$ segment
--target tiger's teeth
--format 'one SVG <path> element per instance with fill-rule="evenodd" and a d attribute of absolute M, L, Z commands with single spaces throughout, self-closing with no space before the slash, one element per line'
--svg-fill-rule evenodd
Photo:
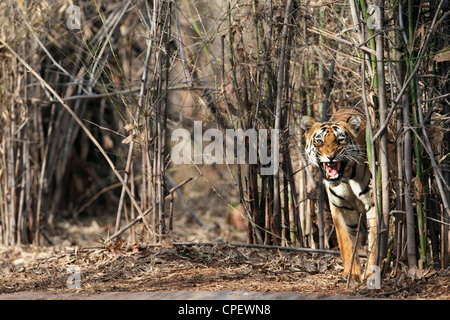
<path fill-rule="evenodd" d="M 327 178 L 336 178 L 339 176 L 340 162 L 337 162 L 333 163 L 324 163 L 325 173 L 326 171 Z"/>

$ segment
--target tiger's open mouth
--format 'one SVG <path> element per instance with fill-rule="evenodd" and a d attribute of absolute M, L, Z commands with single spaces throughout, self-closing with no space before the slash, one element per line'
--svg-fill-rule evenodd
<path fill-rule="evenodd" d="M 337 180 L 341 178 L 346 164 L 346 162 L 342 161 L 338 161 L 334 162 L 323 162 L 321 163 L 321 167 L 326 178 L 326 179 L 331 180 Z"/>

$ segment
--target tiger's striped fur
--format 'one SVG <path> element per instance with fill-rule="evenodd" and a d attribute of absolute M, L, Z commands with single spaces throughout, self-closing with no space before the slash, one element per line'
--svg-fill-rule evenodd
<path fill-rule="evenodd" d="M 351 261 L 354 249 L 357 244 L 355 240 L 359 216 L 365 213 L 365 220 L 368 236 L 368 270 L 371 271 L 375 263 L 375 244 L 377 224 L 376 213 L 371 195 L 371 173 L 366 160 L 365 133 L 366 122 L 364 114 L 359 109 L 349 108 L 344 108 L 337 111 L 328 122 L 323 123 L 317 122 L 312 118 L 307 116 L 302 117 L 301 124 L 306 136 L 306 154 L 311 164 L 320 168 L 323 174 L 332 217 L 336 232 L 345 274 L 351 273 L 352 277 L 359 278 L 363 276 L 357 254 L 355 256 L 352 266 Z"/>

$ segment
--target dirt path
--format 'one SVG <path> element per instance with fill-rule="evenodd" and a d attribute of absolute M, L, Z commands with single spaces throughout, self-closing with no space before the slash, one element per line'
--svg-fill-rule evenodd
<path fill-rule="evenodd" d="M 359 283 L 352 279 L 347 289 L 346 280 L 341 274 L 342 269 L 340 260 L 336 255 L 248 248 L 238 248 L 223 244 L 212 246 L 194 246 L 172 245 L 159 246 L 131 245 L 119 240 L 107 248 L 83 250 L 69 248 L 59 251 L 49 248 L 3 248 L 1 252 L 0 299 L 196 299 L 341 299 L 345 298 L 424 299 L 450 299 L 450 274 L 426 269 L 424 279 L 414 281 L 406 277 L 405 272 L 398 272 L 397 277 L 389 277 L 384 280 L 380 289 L 369 289 L 366 283 Z"/>
<path fill-rule="evenodd" d="M 109 292 L 87 293 L 80 292 L 78 293 L 59 293 L 37 292 L 23 292 L 0 295 L 0 299 L 5 300 L 240 300 L 244 301 L 259 300 L 337 300 L 360 299 L 362 297 L 348 296 L 333 296 L 313 294 L 306 294 L 291 292 L 269 293 L 246 291 L 223 290 L 219 291 L 188 291 L 166 292 Z"/>

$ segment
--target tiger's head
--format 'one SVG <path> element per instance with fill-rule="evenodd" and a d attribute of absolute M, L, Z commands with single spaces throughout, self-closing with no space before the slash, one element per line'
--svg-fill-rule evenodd
<path fill-rule="evenodd" d="M 344 174 L 349 163 L 355 162 L 360 163 L 362 155 L 360 143 L 361 137 L 361 128 L 362 120 L 360 116 L 356 114 L 352 114 L 342 121 L 333 121 L 321 123 L 308 116 L 303 116 L 301 120 L 301 128 L 305 131 L 306 139 L 306 154 L 310 162 L 321 169 L 326 180 L 333 183 L 339 183 Z"/>

